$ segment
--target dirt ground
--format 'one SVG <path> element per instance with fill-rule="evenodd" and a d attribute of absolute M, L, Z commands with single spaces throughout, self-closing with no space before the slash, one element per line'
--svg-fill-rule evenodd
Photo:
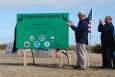
<path fill-rule="evenodd" d="M 45 54 L 43 55 L 44 54 L 35 55 L 35 60 L 36 64 L 32 64 L 32 60 L 31 56 L 29 56 L 27 57 L 28 65 L 27 67 L 23 67 L 23 58 L 18 56 L 19 55 L 7 55 L 3 53 L 5 52 L 0 52 L 0 77 L 115 77 L 115 70 L 109 69 L 102 69 L 98 68 L 101 66 L 101 55 L 99 54 L 90 54 L 90 68 L 86 70 L 73 70 L 71 66 L 68 63 L 67 59 L 63 54 L 63 67 L 58 67 L 59 62 L 59 58 L 55 58 L 51 57 L 50 56 Z M 72 60 L 72 61 L 73 66 L 76 62 L 75 54 L 72 52 L 70 53 Z"/>

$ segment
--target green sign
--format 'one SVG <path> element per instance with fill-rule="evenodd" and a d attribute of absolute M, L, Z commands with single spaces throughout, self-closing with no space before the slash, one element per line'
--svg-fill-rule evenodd
<path fill-rule="evenodd" d="M 68 20 L 68 13 L 42 13 L 38 14 L 17 14 L 17 18 L 16 35 L 16 48 L 68 48 L 68 28 L 67 24 Z"/>

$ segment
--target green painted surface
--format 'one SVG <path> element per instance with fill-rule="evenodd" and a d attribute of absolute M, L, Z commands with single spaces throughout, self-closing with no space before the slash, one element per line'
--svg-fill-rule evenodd
<path fill-rule="evenodd" d="M 16 48 L 68 48 L 68 27 L 66 23 L 68 22 L 68 17 L 69 19 L 68 13 L 39 13 L 41 14 L 37 13 L 39 14 L 17 14 L 17 18 L 16 33 Z"/>

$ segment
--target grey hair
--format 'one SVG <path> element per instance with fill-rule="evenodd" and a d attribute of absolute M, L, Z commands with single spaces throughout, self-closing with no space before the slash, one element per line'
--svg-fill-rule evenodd
<path fill-rule="evenodd" d="M 81 10 L 78 14 L 79 17 L 80 15 L 85 16 L 85 13 L 82 11 Z"/>

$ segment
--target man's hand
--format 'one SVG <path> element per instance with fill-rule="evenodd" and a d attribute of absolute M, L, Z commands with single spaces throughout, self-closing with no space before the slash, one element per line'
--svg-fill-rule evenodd
<path fill-rule="evenodd" d="M 70 28 L 73 24 L 74 23 L 70 20 L 67 24 Z"/>
<path fill-rule="evenodd" d="M 103 24 L 103 22 L 100 18 L 99 23 L 100 24 L 104 25 Z"/>

